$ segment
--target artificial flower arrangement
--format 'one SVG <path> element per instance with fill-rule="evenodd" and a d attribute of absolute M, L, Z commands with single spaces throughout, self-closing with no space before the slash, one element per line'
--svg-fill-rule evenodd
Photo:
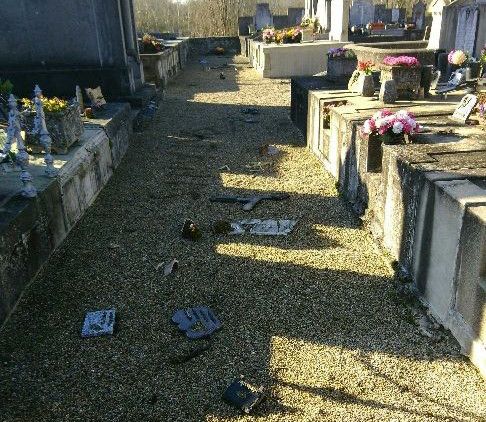
<path fill-rule="evenodd" d="M 352 59 L 356 58 L 356 54 L 353 50 L 341 47 L 339 48 L 330 48 L 327 54 L 329 58 L 341 58 Z"/>
<path fill-rule="evenodd" d="M 67 101 L 56 97 L 46 98 L 48 97 L 42 97 L 41 99 L 43 107 L 44 113 L 61 113 L 67 110 L 69 105 Z M 21 100 L 22 106 L 24 110 L 35 111 L 35 105 L 33 101 L 27 98 L 22 98 Z"/>
<path fill-rule="evenodd" d="M 325 129 L 329 129 L 330 127 L 330 121 L 331 109 L 336 107 L 343 106 L 347 104 L 347 103 L 346 99 L 342 101 L 338 101 L 330 103 L 328 103 L 324 105 L 322 110 L 323 124 L 323 128 Z"/>
<path fill-rule="evenodd" d="M 415 67 L 421 66 L 420 65 L 420 63 L 418 59 L 414 57 L 410 56 L 396 56 L 398 57 L 390 56 L 386 56 L 383 60 L 383 64 L 389 66 Z"/>
<path fill-rule="evenodd" d="M 486 93 L 484 92 L 478 94 L 477 109 L 478 112 L 481 119 L 486 119 Z"/>
<path fill-rule="evenodd" d="M 262 33 L 262 38 L 264 42 L 269 43 L 275 42 L 275 40 L 276 32 L 274 28 L 265 28 Z"/>
<path fill-rule="evenodd" d="M 163 44 L 153 36 L 149 34 L 144 34 L 142 37 L 140 48 L 142 54 L 152 54 L 157 53 L 163 50 Z"/>
<path fill-rule="evenodd" d="M 373 66 L 374 66 L 373 62 L 369 61 L 359 61 L 358 64 L 358 70 L 366 75 L 370 75 L 372 74 Z"/>
<path fill-rule="evenodd" d="M 468 53 L 461 50 L 452 50 L 448 55 L 448 62 L 453 65 L 460 66 L 467 64 L 470 59 L 470 58 Z"/>
<path fill-rule="evenodd" d="M 293 28 L 288 28 L 280 30 L 281 31 L 276 31 L 275 40 L 276 43 L 297 43 L 301 42 L 302 38 L 302 28 L 298 27 L 291 27 Z"/>
<path fill-rule="evenodd" d="M 307 29 L 308 28 L 312 28 L 312 29 L 314 33 L 318 31 L 319 27 L 319 22 L 318 18 L 313 18 L 315 19 L 309 18 L 303 18 L 299 27 Z"/>
<path fill-rule="evenodd" d="M 387 109 L 382 109 L 374 114 L 373 116 L 365 121 L 361 129 L 361 135 L 379 135 L 385 144 L 396 143 L 402 143 L 404 139 L 404 135 L 412 135 L 418 133 L 420 130 L 420 126 L 417 122 L 413 114 L 405 110 L 401 110 L 394 113 Z"/>

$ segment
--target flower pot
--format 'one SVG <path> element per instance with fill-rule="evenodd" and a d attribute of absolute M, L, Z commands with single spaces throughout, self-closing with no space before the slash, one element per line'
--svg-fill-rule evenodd
<path fill-rule="evenodd" d="M 327 70 L 327 79 L 334 81 L 342 80 L 343 78 L 348 79 L 350 78 L 356 68 L 357 64 L 357 58 L 333 57 L 328 57 Z"/>
<path fill-rule="evenodd" d="M 395 81 L 397 89 L 397 94 L 399 99 L 412 99 L 417 97 L 421 83 L 422 71 L 422 66 L 416 66 L 409 67 L 405 66 L 391 66 L 383 65 L 381 68 L 381 74 L 380 81 L 383 82 L 392 79 Z"/>
<path fill-rule="evenodd" d="M 314 41 L 313 34 L 313 29 L 311 28 L 303 28 L 302 31 L 302 42 Z"/>
<path fill-rule="evenodd" d="M 65 111 L 58 113 L 53 113 L 45 112 L 46 126 L 52 141 L 51 150 L 57 154 L 67 154 L 70 146 L 79 140 L 84 131 L 84 127 L 81 118 L 79 105 L 77 103 L 68 107 Z M 40 135 L 28 132 L 33 129 L 35 112 L 32 112 L 26 115 L 26 124 L 28 128 L 26 135 L 26 144 L 35 152 L 40 152 L 44 150 L 43 146 L 40 143 Z"/>

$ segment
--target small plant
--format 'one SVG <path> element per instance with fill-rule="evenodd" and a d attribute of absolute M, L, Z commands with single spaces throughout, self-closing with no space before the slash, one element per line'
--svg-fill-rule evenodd
<path fill-rule="evenodd" d="M 373 66 L 374 66 L 373 62 L 369 61 L 359 61 L 358 64 L 358 70 L 366 75 L 370 75 L 372 74 Z"/>
<path fill-rule="evenodd" d="M 267 28 L 263 30 L 262 37 L 263 41 L 267 43 L 271 43 L 276 41 L 275 36 L 276 36 L 276 32 L 274 28 Z"/>
<path fill-rule="evenodd" d="M 346 48 L 341 47 L 339 48 L 330 48 L 327 54 L 329 58 L 342 58 L 351 59 L 356 58 L 356 55 L 353 50 L 348 49 Z"/>
<path fill-rule="evenodd" d="M 5 95 L 7 96 L 11 94 L 13 90 L 13 84 L 8 80 L 2 81 L 0 78 L 0 95 Z"/>
<path fill-rule="evenodd" d="M 417 58 L 410 56 L 400 56 L 396 57 L 392 56 L 386 56 L 383 61 L 383 64 L 389 66 L 415 67 L 420 66 L 420 63 Z"/>
<path fill-rule="evenodd" d="M 67 109 L 69 105 L 67 101 L 59 98 L 55 97 L 50 98 L 42 97 L 41 102 L 42 100 L 43 109 L 45 113 L 62 113 Z M 33 101 L 27 98 L 22 98 L 21 101 L 24 110 L 35 111 L 35 105 Z"/>
<path fill-rule="evenodd" d="M 323 122 L 323 126 L 326 130 L 330 128 L 330 121 L 331 109 L 335 107 L 343 106 L 347 104 L 347 101 L 336 101 L 338 102 L 328 103 L 323 106 L 322 112 Z"/>
<path fill-rule="evenodd" d="M 163 50 L 163 44 L 153 36 L 149 34 L 145 34 L 142 36 L 141 49 L 142 53 L 148 54 L 152 54 L 157 53 Z"/>

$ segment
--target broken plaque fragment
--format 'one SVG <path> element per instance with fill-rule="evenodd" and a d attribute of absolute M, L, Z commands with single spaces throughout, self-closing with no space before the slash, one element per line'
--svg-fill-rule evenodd
<path fill-rule="evenodd" d="M 239 409 L 248 415 L 253 409 L 257 405 L 265 398 L 264 390 L 262 386 L 257 388 L 246 382 L 242 379 L 235 380 L 228 386 L 223 395 L 223 400 Z"/>
<path fill-rule="evenodd" d="M 115 319 L 115 309 L 107 309 L 105 310 L 95 311 L 91 312 L 87 312 L 85 318 L 81 334 L 82 337 L 92 337 L 104 335 L 112 335 L 114 327 Z"/>
<path fill-rule="evenodd" d="M 264 235 L 271 235 L 275 236 L 282 235 L 287 235 L 291 233 L 297 223 L 297 220 L 280 219 L 276 220 L 270 219 L 266 220 L 256 219 L 246 219 L 231 223 L 232 228 L 233 230 L 228 234 L 237 235 L 243 234 Z"/>
<path fill-rule="evenodd" d="M 210 308 L 202 306 L 175 311 L 172 317 L 172 321 L 177 324 L 179 329 L 185 332 L 186 336 L 191 339 L 198 339 L 207 337 L 217 330 L 221 328 L 221 323 Z"/>

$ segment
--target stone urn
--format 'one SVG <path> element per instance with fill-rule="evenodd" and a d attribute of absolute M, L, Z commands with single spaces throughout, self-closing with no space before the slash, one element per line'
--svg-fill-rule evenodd
<path fill-rule="evenodd" d="M 52 141 L 51 150 L 57 154 L 67 154 L 71 145 L 79 140 L 84 131 L 83 121 L 82 123 L 80 108 L 78 102 L 67 107 L 66 111 L 54 113 L 45 112 L 46 126 Z M 40 152 L 45 149 L 40 143 L 40 138 L 38 134 L 29 133 L 32 129 L 34 125 L 35 112 L 31 112 L 25 115 L 25 123 L 27 127 L 26 136 L 26 145 L 30 147 L 33 152 Z"/>
<path fill-rule="evenodd" d="M 334 81 L 336 81 L 350 78 L 355 70 L 357 66 L 357 58 L 335 57 L 328 57 L 327 68 L 327 79 Z"/>
<path fill-rule="evenodd" d="M 302 42 L 314 41 L 313 32 L 313 28 L 309 27 L 304 27 L 306 28 L 302 28 Z"/>
<path fill-rule="evenodd" d="M 382 65 L 381 70 L 381 75 L 380 79 L 381 83 L 388 80 L 393 79 L 396 84 L 398 99 L 412 99 L 417 97 L 418 95 L 421 84 L 422 70 L 422 66 L 392 66 Z"/>
<path fill-rule="evenodd" d="M 359 93 L 364 97 L 373 97 L 374 95 L 375 90 L 373 77 L 371 74 L 367 75 L 363 73 L 361 73 L 359 81 L 359 88 L 360 86 Z"/>

